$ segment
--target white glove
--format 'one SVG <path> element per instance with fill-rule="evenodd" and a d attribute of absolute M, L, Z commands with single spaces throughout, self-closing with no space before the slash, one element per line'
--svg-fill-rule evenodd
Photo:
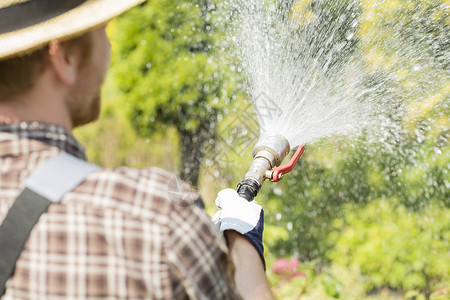
<path fill-rule="evenodd" d="M 226 230 L 234 230 L 245 236 L 254 246 L 258 252 L 265 268 L 265 262 L 263 254 L 264 250 L 262 240 L 264 217 L 264 212 L 262 209 L 261 205 L 254 200 L 250 201 L 240 197 L 236 191 L 232 189 L 224 189 L 218 193 L 215 203 L 221 209 L 213 216 L 212 221 L 219 226 L 220 231 L 222 232 Z"/>
<path fill-rule="evenodd" d="M 239 232 L 243 235 L 252 230 L 259 223 L 262 207 L 254 200 L 250 202 L 245 199 L 240 197 L 236 191 L 232 189 L 224 189 L 218 193 L 218 196 L 215 201 L 216 205 L 221 209 L 213 216 L 212 221 L 217 224 L 218 224 L 221 232 L 231 229 Z"/>

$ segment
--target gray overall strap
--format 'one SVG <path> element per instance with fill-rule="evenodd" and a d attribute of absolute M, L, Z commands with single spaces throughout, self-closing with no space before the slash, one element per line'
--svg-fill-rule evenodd
<path fill-rule="evenodd" d="M 82 183 L 89 174 L 100 168 L 68 154 L 63 153 L 49 159 L 36 169 L 25 182 L 25 188 L 15 201 L 5 218 L 0 228 L 0 296 L 4 294 L 6 282 L 12 275 L 15 267 L 16 262 L 29 235 L 34 226 L 38 221 L 40 217 L 48 208 L 51 203 L 58 203 L 66 193 L 72 190 L 81 183 Z"/>

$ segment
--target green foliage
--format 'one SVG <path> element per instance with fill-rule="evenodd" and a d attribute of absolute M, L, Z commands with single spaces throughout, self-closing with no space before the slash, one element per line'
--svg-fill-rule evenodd
<path fill-rule="evenodd" d="M 202 149 L 209 140 L 215 138 L 218 120 L 222 111 L 233 99 L 236 87 L 234 81 L 228 78 L 226 52 L 222 51 L 221 43 L 224 32 L 216 28 L 224 26 L 224 19 L 217 15 L 217 9 L 214 1 L 197 0 L 188 2 L 182 1 L 165 0 L 147 2 L 136 8 L 112 24 L 113 61 L 111 70 L 118 90 L 132 124 L 138 133 L 148 137 L 155 132 L 164 130 L 169 126 L 173 126 L 179 134 L 182 159 L 181 173 L 185 180 L 191 174 L 192 182 L 196 184 L 199 166 L 202 159 Z"/>
<path fill-rule="evenodd" d="M 424 210 L 418 213 L 410 211 L 395 199 L 374 200 L 364 207 L 350 205 L 345 208 L 345 219 L 336 219 L 333 225 L 337 230 L 330 235 L 331 242 L 336 245 L 330 252 L 329 257 L 334 263 L 359 269 L 364 276 L 366 286 L 368 290 L 385 286 L 395 289 L 410 290 L 419 290 L 423 292 L 433 291 L 439 285 L 447 281 L 450 271 L 450 258 L 448 250 L 448 242 L 450 238 L 450 209 L 444 207 L 440 204 L 432 203 Z"/>
<path fill-rule="evenodd" d="M 344 139 L 337 139 L 307 147 L 302 163 L 278 185 L 266 185 L 259 196 L 265 205 L 267 223 L 281 228 L 287 232 L 288 238 L 274 239 L 270 232 L 265 242 L 277 256 L 283 256 L 296 254 L 303 259 L 323 258 L 326 251 L 334 246 L 325 238 L 332 229 L 332 220 L 343 217 L 345 213 L 342 206 L 347 203 L 356 203 L 363 204 L 370 203 L 372 199 L 382 198 L 386 199 L 395 197 L 409 209 L 420 211 L 427 208 L 429 202 L 440 202 L 443 206 L 448 207 L 450 198 L 448 166 L 450 166 L 450 145 L 445 142 L 449 136 L 445 133 L 436 139 L 430 138 L 423 140 L 418 137 L 404 135 L 394 151 L 388 148 L 393 144 L 372 144 L 367 148 L 368 140 L 363 139 L 350 145 Z M 421 132 L 421 136 L 432 133 Z"/>
<path fill-rule="evenodd" d="M 300 264 L 295 272 L 301 272 L 302 276 L 292 277 L 287 277 L 272 270 L 268 270 L 268 276 L 274 292 L 278 299 L 289 300 L 299 299 L 306 300 L 332 300 L 336 299 L 347 300 L 399 300 L 412 299 L 410 295 L 414 293 L 414 296 L 421 295 L 420 292 L 412 291 L 404 295 L 404 293 L 387 289 L 380 289 L 369 294 L 367 292 L 360 272 L 356 269 L 348 268 L 337 265 L 333 265 L 321 268 L 319 263 L 317 261 Z M 437 300 L 441 296 L 445 294 L 441 291 L 436 291 L 430 299 Z"/>
<path fill-rule="evenodd" d="M 348 146 L 329 143 L 308 148 L 303 163 L 287 176 L 284 183 L 280 183 L 267 193 L 267 223 L 289 229 L 289 240 L 267 240 L 268 244 L 278 256 L 297 254 L 304 259 L 323 257 L 325 252 L 334 245 L 328 242 L 326 237 L 332 228 L 331 221 L 344 215 L 342 205 L 349 202 L 365 204 L 376 198 L 384 198 L 397 197 L 408 207 L 419 211 L 427 206 L 428 201 L 439 201 L 448 207 L 450 196 L 448 187 L 449 183 L 448 168 L 442 167 L 450 165 L 450 149 L 448 145 L 428 141 L 420 144 L 404 145 L 399 150 L 410 155 L 402 156 L 394 152 L 389 154 L 382 146 L 373 145 L 373 148 L 366 148 L 363 141 L 358 145 Z M 325 152 L 324 147 L 331 150 Z"/>

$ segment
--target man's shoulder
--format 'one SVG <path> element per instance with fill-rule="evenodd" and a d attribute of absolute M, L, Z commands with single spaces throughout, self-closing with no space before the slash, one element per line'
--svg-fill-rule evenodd
<path fill-rule="evenodd" d="M 151 217 L 156 213 L 159 215 L 169 215 L 171 210 L 176 206 L 181 206 L 189 210 L 200 197 L 190 186 L 181 180 L 173 173 L 154 167 L 139 169 L 127 167 L 119 167 L 111 169 L 101 169 L 89 175 L 86 180 L 65 197 L 64 202 L 69 203 L 69 201 L 83 201 L 90 205 L 119 210 L 124 213 L 135 215 L 141 217 Z"/>

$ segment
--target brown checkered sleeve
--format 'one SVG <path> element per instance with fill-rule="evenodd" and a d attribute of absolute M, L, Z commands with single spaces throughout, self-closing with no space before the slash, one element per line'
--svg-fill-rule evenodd
<path fill-rule="evenodd" d="M 212 227 L 209 219 L 203 212 L 196 208 L 188 209 L 178 206 L 173 209 L 170 215 L 171 224 L 168 226 L 171 230 L 167 244 L 166 256 L 169 261 L 171 277 L 176 278 L 180 285 L 174 289 L 177 299 L 184 299 L 178 295 L 186 294 L 191 299 L 239 299 L 232 284 L 233 280 L 233 269 L 227 253 L 227 249 L 216 228 Z"/>

